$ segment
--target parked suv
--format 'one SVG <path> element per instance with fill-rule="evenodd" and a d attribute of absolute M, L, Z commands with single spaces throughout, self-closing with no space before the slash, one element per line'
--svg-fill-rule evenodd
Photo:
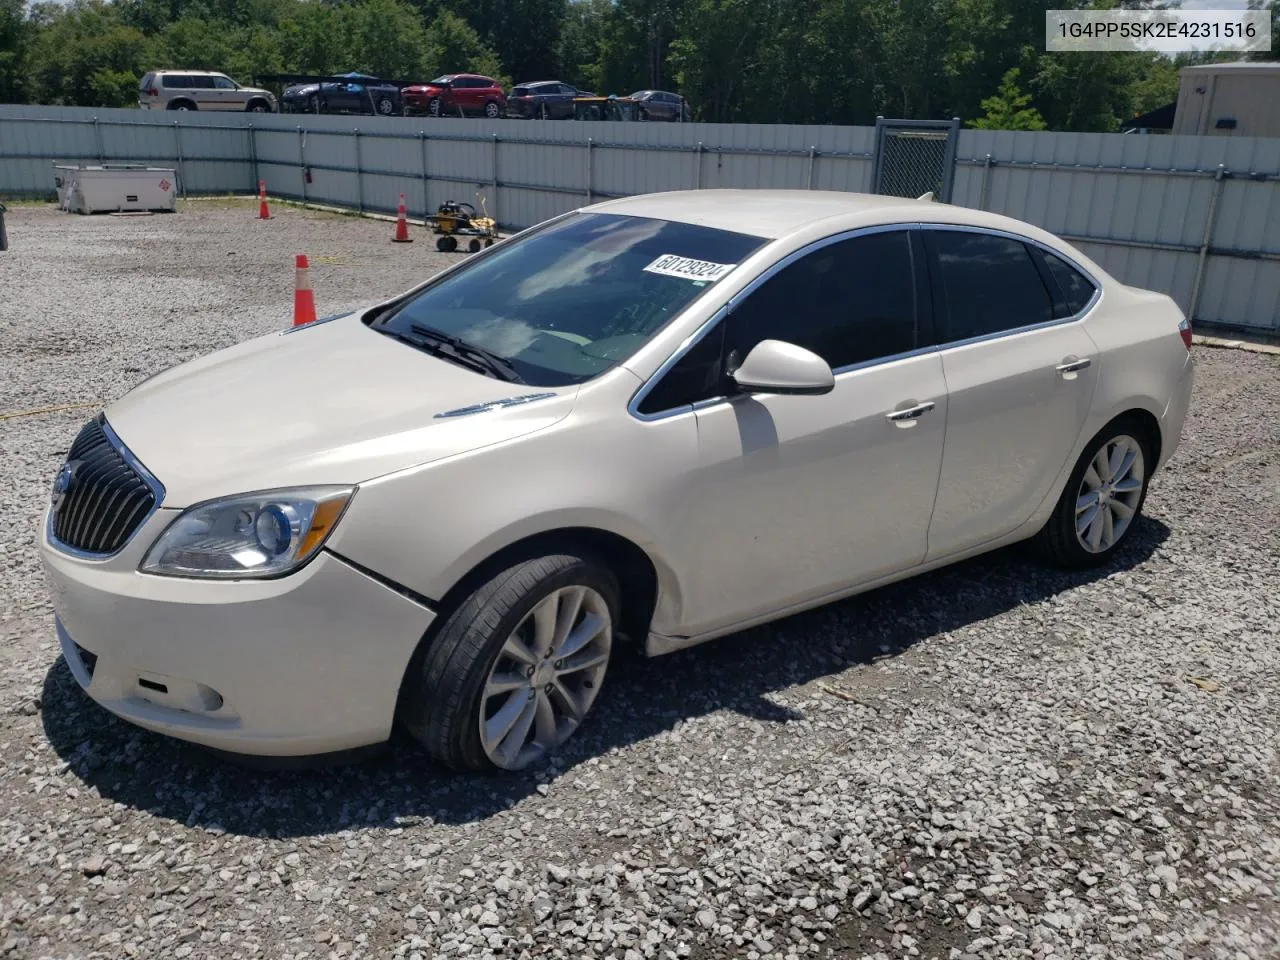
<path fill-rule="evenodd" d="M 557 81 L 539 81 L 519 84 L 513 89 L 507 104 L 509 114 L 516 117 L 546 119 L 571 119 L 574 115 L 574 99 L 580 97 L 595 97 L 594 93 L 577 89 L 570 85 Z"/>
<path fill-rule="evenodd" d="M 205 71 L 181 71 L 161 70 L 147 73 L 140 83 L 139 106 L 144 109 L 274 112 L 278 109 L 275 96 L 267 90 L 241 86 L 225 74 Z"/>
<path fill-rule="evenodd" d="M 486 76 L 467 74 L 455 74 L 438 77 L 426 84 L 406 87 L 401 91 L 405 115 L 427 115 L 434 116 L 466 114 L 478 114 L 494 119 L 502 116 L 507 102 L 503 89 L 497 81 Z"/>

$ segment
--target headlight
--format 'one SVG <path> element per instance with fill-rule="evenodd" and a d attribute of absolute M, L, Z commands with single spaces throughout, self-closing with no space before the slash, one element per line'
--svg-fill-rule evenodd
<path fill-rule="evenodd" d="M 325 487 L 306 487 L 230 497 L 190 507 L 170 524 L 151 547 L 140 568 L 143 572 L 182 577 L 235 579 L 279 577 L 301 566 L 317 552 L 340 518 L 353 493 L 353 488 Z"/>

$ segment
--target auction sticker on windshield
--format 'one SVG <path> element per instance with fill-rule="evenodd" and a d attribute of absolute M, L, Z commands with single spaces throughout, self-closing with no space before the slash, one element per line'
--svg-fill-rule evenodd
<path fill-rule="evenodd" d="M 733 269 L 737 264 L 722 264 L 667 254 L 659 257 L 642 269 L 646 272 L 696 281 L 716 281 Z"/>

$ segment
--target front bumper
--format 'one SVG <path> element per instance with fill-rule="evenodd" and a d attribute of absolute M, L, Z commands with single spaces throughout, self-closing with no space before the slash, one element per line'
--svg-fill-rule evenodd
<path fill-rule="evenodd" d="M 148 729 L 230 752 L 271 756 L 301 756 L 349 749 L 384 741 L 391 731 L 397 694 L 409 659 L 435 614 L 324 551 L 299 572 L 276 580 L 223 582 L 160 577 L 136 572 L 143 553 L 178 511 L 161 509 L 149 519 L 121 553 L 107 560 L 89 561 L 65 554 L 49 542 L 46 524 L 40 548 L 56 614 L 59 640 L 70 670 L 91 697 L 118 716 Z"/>

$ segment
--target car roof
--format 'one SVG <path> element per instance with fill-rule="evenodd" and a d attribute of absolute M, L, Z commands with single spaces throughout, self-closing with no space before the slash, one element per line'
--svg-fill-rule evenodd
<path fill-rule="evenodd" d="M 213 76 L 227 76 L 224 72 L 199 69 L 164 68 L 152 71 L 148 71 L 155 74 L 183 74 Z"/>
<path fill-rule="evenodd" d="M 647 194 L 607 201 L 584 208 L 592 212 L 609 213 L 682 222 L 773 239 L 781 238 L 821 221 L 828 222 L 832 232 L 883 223 L 930 222 L 973 226 L 1008 231 L 1058 244 L 1058 239 L 1029 224 L 999 215 L 938 202 L 870 194 L 808 190 L 757 190 L 713 189 Z"/>

